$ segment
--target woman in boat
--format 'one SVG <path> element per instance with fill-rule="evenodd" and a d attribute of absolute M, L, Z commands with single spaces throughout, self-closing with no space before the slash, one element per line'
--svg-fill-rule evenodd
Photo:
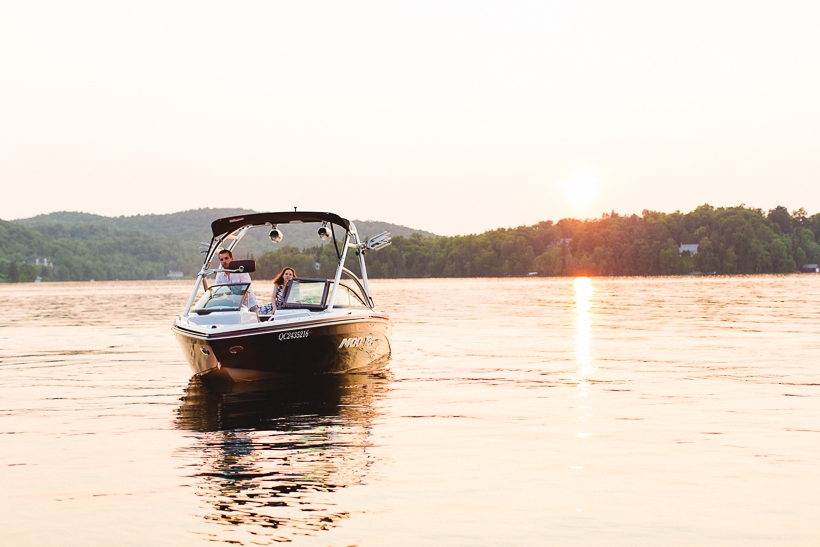
<path fill-rule="evenodd" d="M 287 285 L 296 275 L 295 269 L 291 267 L 286 267 L 273 279 L 274 287 L 271 301 L 276 310 L 280 309 L 283 303 L 284 297 L 284 292 Z"/>
<path fill-rule="evenodd" d="M 260 307 L 259 310 L 260 315 L 271 315 L 277 310 L 281 308 L 284 298 L 284 291 L 289 281 L 296 277 L 296 271 L 291 267 L 285 267 L 274 279 L 274 288 L 272 296 L 271 303 L 265 305 Z"/>

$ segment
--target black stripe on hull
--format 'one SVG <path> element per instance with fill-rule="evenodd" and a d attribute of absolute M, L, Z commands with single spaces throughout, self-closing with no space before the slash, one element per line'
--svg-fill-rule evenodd
<path fill-rule="evenodd" d="M 390 338 L 392 325 L 388 318 L 370 318 L 360 320 L 313 323 L 292 326 L 286 329 L 279 327 L 274 330 L 270 327 L 250 332 L 212 335 L 203 335 L 175 326 L 173 331 L 194 373 L 198 375 L 215 372 L 219 367 L 236 380 L 246 380 L 280 375 L 357 372 L 370 372 L 381 368 L 391 354 Z"/>

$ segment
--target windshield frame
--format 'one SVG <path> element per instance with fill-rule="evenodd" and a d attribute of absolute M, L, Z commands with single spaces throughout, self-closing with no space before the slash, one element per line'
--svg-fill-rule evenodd
<path fill-rule="evenodd" d="M 251 284 L 249 283 L 228 283 L 224 284 L 214 284 L 207 288 L 202 296 L 192 307 L 190 310 L 198 315 L 207 315 L 216 312 L 235 312 L 240 311 L 243 307 L 247 308 L 247 294 Z M 238 306 L 217 307 L 210 309 L 206 307 L 199 307 L 201 303 L 206 304 L 214 300 L 213 292 L 222 287 L 242 287 L 239 293 L 231 292 L 232 295 L 238 294 L 240 298 Z M 209 299 L 205 300 L 209 293 L 212 293 Z"/>
<path fill-rule="evenodd" d="M 327 306 L 326 304 L 329 292 L 329 288 L 332 283 L 331 280 L 319 278 L 305 278 L 295 277 L 286 285 L 282 301 L 281 309 L 304 309 L 316 311 L 324 310 Z M 314 283 L 316 284 L 320 283 L 324 284 L 322 296 L 318 304 L 289 303 L 288 299 L 293 288 L 303 282 L 310 284 Z"/>
<path fill-rule="evenodd" d="M 333 306 L 334 309 L 368 309 L 368 307 L 357 290 L 346 283 L 346 279 L 339 284 L 335 297 L 336 299 Z M 343 305 L 338 302 L 340 293 L 346 291 L 349 295 L 350 301 L 355 300 L 354 304 Z"/>

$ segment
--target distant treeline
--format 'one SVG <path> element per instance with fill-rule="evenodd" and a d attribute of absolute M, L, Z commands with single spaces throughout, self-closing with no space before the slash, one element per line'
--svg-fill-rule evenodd
<path fill-rule="evenodd" d="M 0 221 L 0 282 L 29 282 L 39 277 L 44 281 L 167 279 L 170 272 L 191 278 L 200 269 L 202 258 L 198 251 L 200 241 L 210 241 L 210 223 L 217 218 L 254 212 L 246 209 L 198 209 L 163 215 L 144 215 L 112 217 L 72 212 L 57 212 L 12 222 Z M 290 225 L 283 229 L 287 244 L 304 249 L 318 242 L 315 226 L 305 225 Z M 267 238 L 267 230 L 254 230 L 244 238 L 237 252 L 241 256 L 263 254 L 275 245 Z M 360 234 L 372 235 L 387 229 L 395 234 L 409 235 L 417 233 L 429 238 L 432 234 L 398 225 L 374 221 L 356 221 Z M 315 274 L 314 262 L 309 262 Z M 311 261 L 304 255 L 303 260 Z"/>
<path fill-rule="evenodd" d="M 367 254 L 368 275 L 378 278 L 520 276 L 535 272 L 540 276 L 609 275 L 674 275 L 695 272 L 727 274 L 782 273 L 795 272 L 802 264 L 820 262 L 820 213 L 809 217 L 802 208 L 791 213 L 784 207 L 778 207 L 768 212 L 744 206 L 721 208 L 704 205 L 688 213 L 665 213 L 646 211 L 641 215 L 622 216 L 613 212 L 598 219 L 584 221 L 569 219 L 510 229 L 499 229 L 476 235 L 425 238 L 418 236 L 393 238 L 393 246 Z M 259 256 L 259 277 L 270 277 L 285 265 L 295 265 L 300 276 L 308 276 L 300 270 L 319 262 L 324 276 L 333 260 L 328 248 L 299 251 L 293 248 L 285 248 Z M 680 252 L 680 244 L 698 244 L 697 253 Z M 348 267 L 355 270 L 352 257 L 348 257 Z"/>
<path fill-rule="evenodd" d="M 599 219 L 547 221 L 531 226 L 495 230 L 476 235 L 425 237 L 419 234 L 394 237 L 393 245 L 367 255 L 368 274 L 376 278 L 425 277 L 489 277 L 520 276 L 535 272 L 540 276 L 609 275 L 671 275 L 697 272 L 725 274 L 790 273 L 806 263 L 820 263 L 820 213 L 809 217 L 803 209 L 790 212 L 782 206 L 768 212 L 743 206 L 718 209 L 704 204 L 688 214 L 644 211 L 642 215 L 621 216 L 613 212 Z M 31 227 L 0 220 L 0 281 L 64 280 L 165 279 L 169 270 L 177 270 L 191 276 L 202 264 L 196 243 L 146 231 L 122 229 L 90 223 L 68 224 L 53 221 Z M 300 277 L 328 277 L 334 272 L 335 252 L 332 245 L 304 249 L 287 246 L 257 256 L 257 278 L 271 279 L 285 265 L 295 267 Z M 680 244 L 698 244 L 697 253 L 680 252 Z M 358 273 L 354 252 L 348 252 L 347 266 Z M 38 256 L 49 258 L 49 265 L 25 264 Z M 238 258 L 247 256 L 240 244 Z"/>
<path fill-rule="evenodd" d="M 51 235 L 55 233 L 55 227 L 72 238 L 81 231 L 75 226 L 90 225 L 128 232 L 142 232 L 152 235 L 158 235 L 178 240 L 192 249 L 197 249 L 200 242 L 209 242 L 211 237 L 211 223 L 214 219 L 254 213 L 251 209 L 223 208 L 219 209 L 206 208 L 159 215 L 142 215 L 111 217 L 75 212 L 56 212 L 13 221 L 18 225 Z M 316 233 L 316 228 L 310 224 L 282 226 L 285 237 L 285 244 L 302 249 L 316 246 L 319 242 Z M 374 221 L 355 220 L 360 235 L 374 235 L 386 229 L 395 235 L 409 236 L 415 233 L 430 237 L 435 234 L 390 223 Z M 258 256 L 275 248 L 267 236 L 267 230 L 252 230 L 245 235 L 241 244 L 241 253 L 252 253 Z M 184 270 L 188 276 L 194 272 Z"/>
<path fill-rule="evenodd" d="M 13 282 L 23 282 L 34 281 L 38 276 L 46 281 L 167 279 L 168 270 L 196 271 L 202 261 L 195 246 L 184 244 L 176 239 L 141 231 L 113 229 L 102 225 L 83 224 L 67 225 L 55 223 L 40 227 L 39 232 L 11 222 L 0 221 L 0 281 Z M 30 264 L 25 261 L 36 262 L 37 257 L 48 258 L 48 264 Z"/>

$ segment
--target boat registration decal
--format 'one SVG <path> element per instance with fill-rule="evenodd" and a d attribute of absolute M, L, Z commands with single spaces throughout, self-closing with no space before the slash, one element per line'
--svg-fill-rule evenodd
<path fill-rule="evenodd" d="M 278 337 L 280 341 L 293 339 L 306 338 L 309 336 L 309 330 L 299 330 L 297 331 L 292 331 L 281 333 Z"/>
<path fill-rule="evenodd" d="M 373 336 L 364 338 L 361 337 L 343 338 L 339 346 L 339 350 L 340 349 L 351 347 L 357 347 L 373 345 L 374 341 Z"/>

